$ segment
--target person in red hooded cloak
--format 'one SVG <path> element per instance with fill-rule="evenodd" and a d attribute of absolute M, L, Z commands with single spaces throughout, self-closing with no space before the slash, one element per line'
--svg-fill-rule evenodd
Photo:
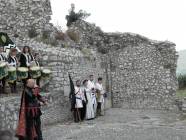
<path fill-rule="evenodd" d="M 39 93 L 39 87 L 35 85 L 35 81 L 32 79 L 28 79 L 26 83 L 26 86 L 22 94 L 20 110 L 19 115 L 19 120 L 17 129 L 16 134 L 16 138 L 17 136 L 19 140 L 43 140 L 42 136 L 41 125 L 41 121 L 40 117 L 42 114 L 40 109 L 41 105 L 46 105 L 46 101 Z"/>

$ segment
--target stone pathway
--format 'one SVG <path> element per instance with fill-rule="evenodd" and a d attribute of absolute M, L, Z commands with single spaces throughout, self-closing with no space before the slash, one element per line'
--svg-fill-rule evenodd
<path fill-rule="evenodd" d="M 46 140 L 186 140 L 186 121 L 179 114 L 160 111 L 155 111 L 149 110 L 145 111 L 139 110 L 126 110 L 115 108 L 106 111 L 106 116 L 97 118 L 97 119 L 89 121 L 84 121 L 82 124 L 72 123 L 59 124 L 45 128 L 43 134 Z"/>

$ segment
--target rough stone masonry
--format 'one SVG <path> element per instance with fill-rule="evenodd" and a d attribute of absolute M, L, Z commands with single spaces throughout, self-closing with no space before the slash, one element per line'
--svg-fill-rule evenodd
<path fill-rule="evenodd" d="M 43 118 L 44 124 L 48 124 L 66 120 L 71 117 L 68 99 L 69 89 L 68 72 L 72 75 L 74 81 L 78 79 L 85 79 L 90 74 L 94 74 L 96 78 L 101 75 L 105 80 L 104 84 L 108 95 L 106 102 L 106 107 L 116 107 L 142 109 L 153 109 L 170 110 L 174 109 L 174 96 L 176 92 L 177 84 L 176 76 L 177 54 L 175 48 L 175 44 L 167 41 L 154 41 L 137 34 L 127 33 L 105 33 L 98 27 L 92 24 L 80 20 L 73 24 L 68 30 L 77 33 L 79 36 L 79 42 L 68 41 L 68 47 L 57 46 L 53 46 L 39 42 L 34 38 L 28 38 L 28 30 L 32 25 L 39 33 L 47 29 L 46 28 L 50 25 L 51 8 L 49 0 L 12 0 L 7 2 L 7 0 L 1 0 L 0 7 L 1 14 L 0 27 L 1 31 L 7 32 L 12 37 L 15 33 L 20 35 L 15 41 L 17 47 L 21 46 L 28 45 L 43 56 L 41 60 L 43 66 L 50 68 L 52 71 L 52 77 L 48 88 L 50 93 L 45 93 L 48 98 L 50 99 L 49 106 L 43 109 L 44 113 Z M 15 129 L 18 116 L 18 111 L 20 100 L 20 95 L 4 98 L 0 98 L 0 129 Z"/>
<path fill-rule="evenodd" d="M 101 52 L 105 54 L 107 58 L 103 62 L 107 68 L 107 73 L 109 77 L 111 92 L 112 105 L 115 107 L 149 109 L 173 109 L 174 103 L 174 96 L 176 92 L 177 86 L 176 72 L 177 60 L 178 57 L 175 48 L 175 44 L 171 42 L 167 41 L 159 41 L 151 40 L 147 38 L 137 34 L 127 33 L 104 33 L 97 27 L 85 22 L 78 21 L 69 29 L 81 33 L 81 40 L 79 44 L 82 46 L 93 47 L 97 48 L 98 52 Z"/>

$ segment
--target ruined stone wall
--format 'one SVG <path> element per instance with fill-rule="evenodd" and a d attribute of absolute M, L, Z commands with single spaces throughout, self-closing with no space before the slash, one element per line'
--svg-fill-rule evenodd
<path fill-rule="evenodd" d="M 0 21 L 0 31 L 6 32 L 13 36 L 13 35 L 18 34 L 20 37 L 29 35 L 28 34 L 28 30 L 30 30 L 33 26 L 38 34 L 39 33 L 49 26 L 50 26 L 49 22 L 51 18 L 52 13 L 51 9 L 50 0 L 1 0 L 0 3 L 0 14 L 1 12 Z"/>
<path fill-rule="evenodd" d="M 176 91 L 177 87 L 176 78 L 175 71 L 176 73 L 176 62 L 177 58 L 175 55 L 176 51 L 174 49 L 174 44 L 167 42 L 163 42 L 165 43 L 160 46 L 165 49 L 160 51 L 159 46 L 155 46 L 156 43 L 152 44 L 144 43 L 138 45 L 130 46 L 120 49 L 112 54 L 111 55 L 111 61 L 112 81 L 113 101 L 113 105 L 117 107 L 131 108 L 144 109 L 172 109 L 174 104 L 174 98 Z"/>
<path fill-rule="evenodd" d="M 70 111 L 70 107 L 69 96 L 70 90 L 68 73 L 70 74 L 74 82 L 79 79 L 82 80 L 87 79 L 90 74 L 95 74 L 95 82 L 99 75 L 105 79 L 106 77 L 105 70 L 102 66 L 102 61 L 105 59 L 101 55 L 93 50 L 89 50 L 91 53 L 91 55 L 84 54 L 83 51 L 71 48 L 64 48 L 52 47 L 52 46 L 37 42 L 35 40 L 27 39 L 26 38 L 22 40 L 18 40 L 15 42 L 18 46 L 21 45 L 28 45 L 35 51 L 41 54 L 41 60 L 43 66 L 52 70 L 51 80 L 47 86 L 47 90 L 50 92 L 42 94 L 47 97 L 49 101 L 48 106 L 42 108 L 43 113 L 42 120 L 44 125 L 60 122 L 67 120 L 72 119 L 72 114 Z M 10 129 L 12 130 L 16 128 L 17 121 L 18 117 L 18 111 L 20 103 L 20 95 L 15 96 L 11 97 L 0 98 L 0 129 Z M 110 107 L 110 96 L 106 100 L 106 108 Z M 106 80 L 104 80 L 104 85 L 106 84 Z"/>
<path fill-rule="evenodd" d="M 69 108 L 69 102 L 68 97 L 65 97 L 63 91 L 59 92 L 53 92 L 45 93 L 41 94 L 43 95 L 49 100 L 49 104 L 48 105 L 41 108 L 42 112 L 42 125 L 44 126 L 50 124 L 56 123 L 60 121 L 66 121 L 72 118 Z M 17 126 L 20 103 L 20 99 L 21 100 L 20 96 L 10 96 L 12 97 L 8 97 L 0 98 L 0 130 L 15 130 Z"/>
<path fill-rule="evenodd" d="M 83 79 L 87 78 L 91 74 L 95 75 L 95 79 L 99 76 L 104 76 L 104 73 L 105 69 L 102 69 L 101 65 L 104 58 L 100 53 L 98 53 L 93 49 L 88 49 L 84 51 L 83 51 L 79 49 L 73 48 L 69 46 L 69 48 L 55 47 L 38 42 L 32 39 L 25 39 L 21 40 L 17 40 L 16 43 L 19 46 L 29 45 L 33 50 L 40 53 L 41 57 L 41 65 L 52 70 L 52 78 L 49 85 L 49 89 L 57 91 L 62 90 L 69 88 L 68 73 L 72 76 L 74 81 L 78 80 L 79 79 Z"/>
<path fill-rule="evenodd" d="M 79 44 L 87 44 L 84 46 L 91 48 L 97 48 L 97 51 L 102 53 L 108 57 L 104 62 L 107 67 L 107 73 L 109 77 L 109 87 L 111 94 L 113 108 L 114 107 L 132 108 L 145 109 L 174 109 L 174 97 L 176 92 L 177 86 L 176 72 L 177 60 L 178 57 L 175 48 L 175 44 L 167 41 L 157 41 L 149 39 L 143 36 L 137 34 L 127 33 L 104 33 L 100 28 L 88 23 L 82 21 L 78 21 L 69 29 L 80 33 L 81 39 Z"/>
<path fill-rule="evenodd" d="M 51 12 L 50 1 L 48 0 L 11 0 L 7 2 L 7 0 L 1 0 L 0 7 L 1 16 L 0 19 L 0 30 L 8 33 L 12 39 L 13 34 L 19 34 L 18 38 L 13 40 L 18 47 L 26 45 L 30 46 L 35 51 L 39 52 L 41 55 L 42 66 L 50 68 L 52 71 L 52 76 L 49 84 L 47 87 L 50 92 L 46 95 L 50 98 L 49 106 L 43 109 L 44 113 L 43 118 L 44 124 L 53 123 L 71 118 L 70 108 L 68 100 L 69 90 L 69 84 L 68 73 L 70 73 L 74 81 L 78 79 L 86 79 L 91 74 L 95 74 L 95 79 L 99 76 L 104 77 L 104 87 L 109 94 L 105 106 L 110 107 L 111 100 L 113 107 L 149 109 L 172 109 L 177 86 L 176 73 L 176 69 L 177 57 L 175 49 L 175 44 L 170 42 L 154 41 L 137 34 L 125 33 L 105 33 L 98 27 L 84 21 L 78 21 L 71 26 L 69 30 L 78 34 L 80 40 L 76 42 L 68 41 L 67 45 L 65 48 L 62 40 L 58 46 L 59 47 L 44 44 L 33 39 L 27 38 L 29 29 L 33 26 L 37 32 L 42 32 L 49 24 Z M 0 98 L 0 129 L 15 129 L 18 116 L 18 109 L 20 101 L 20 96 L 15 97 Z"/>

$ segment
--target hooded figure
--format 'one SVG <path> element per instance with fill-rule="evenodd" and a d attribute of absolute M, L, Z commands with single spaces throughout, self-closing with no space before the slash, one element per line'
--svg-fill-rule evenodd
<path fill-rule="evenodd" d="M 46 102 L 39 93 L 39 88 L 37 87 L 35 87 L 35 83 L 33 79 L 29 79 L 28 81 L 27 79 L 27 84 L 25 89 L 22 94 L 20 110 L 19 115 L 19 119 L 16 135 L 19 139 L 20 140 L 43 140 L 42 135 L 41 126 L 41 122 L 40 117 L 42 114 L 40 109 L 41 103 L 46 104 Z"/>

